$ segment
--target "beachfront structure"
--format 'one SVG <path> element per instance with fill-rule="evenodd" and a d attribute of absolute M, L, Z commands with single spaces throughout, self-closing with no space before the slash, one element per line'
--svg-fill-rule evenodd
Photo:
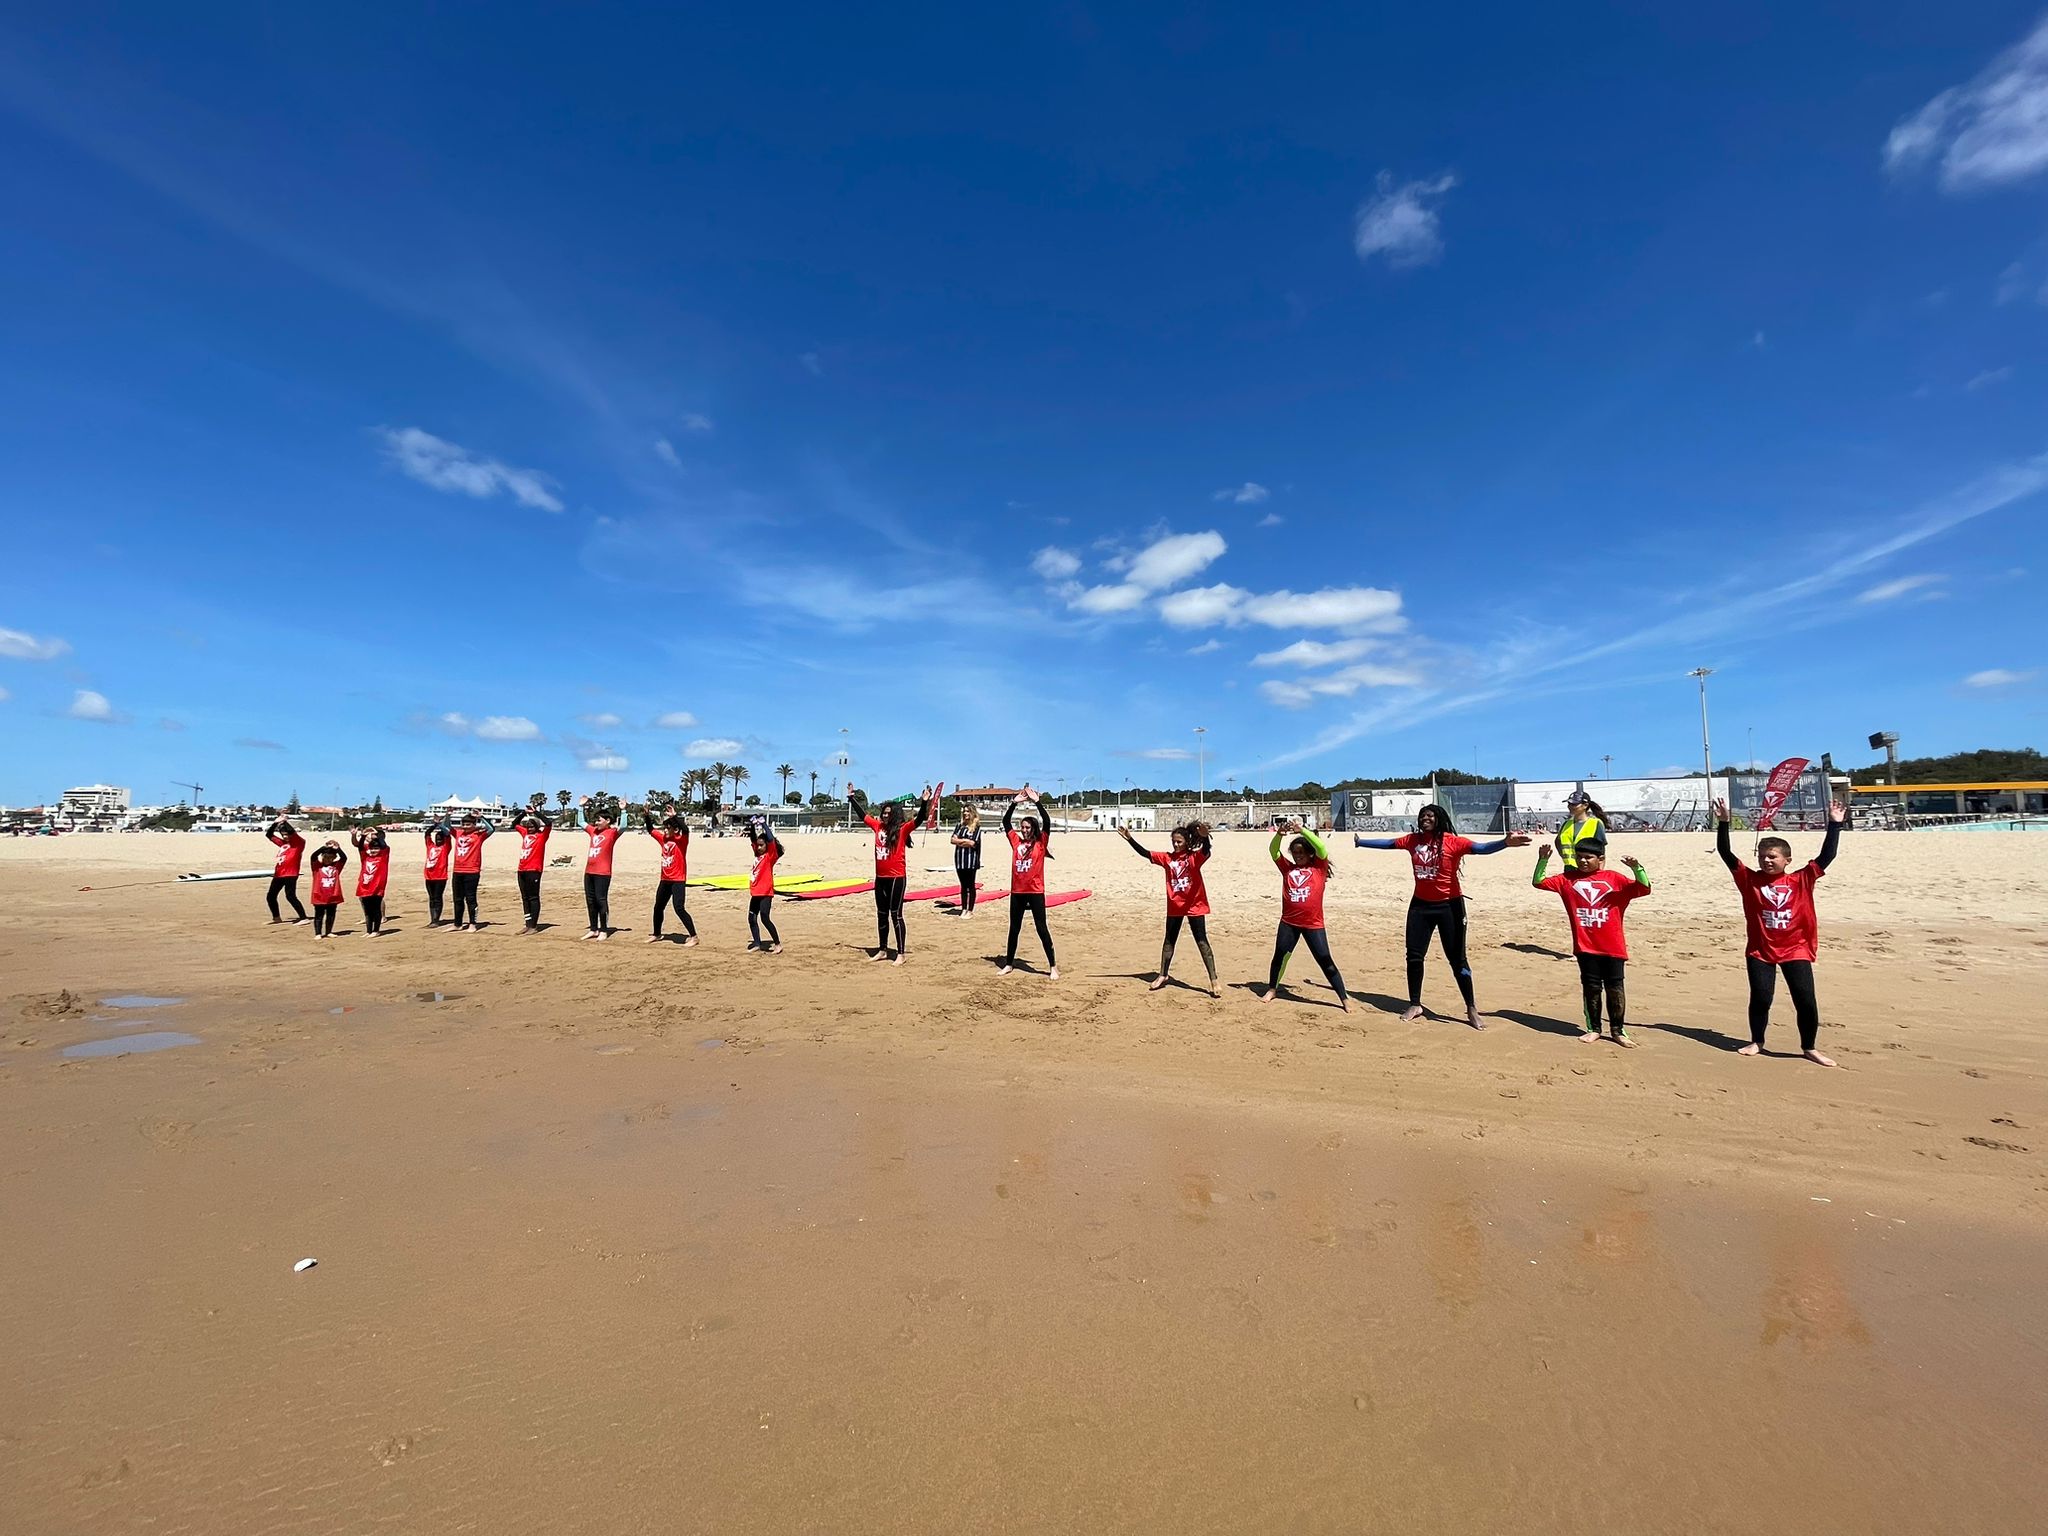
<path fill-rule="evenodd" d="M 130 800 L 129 788 L 98 784 L 67 789 L 59 800 L 58 817 L 72 821 L 96 821 L 117 819 L 128 812 Z"/>
<path fill-rule="evenodd" d="M 454 820 L 471 813 L 485 819 L 501 819 L 511 814 L 512 808 L 495 796 L 488 802 L 480 797 L 467 799 L 457 796 L 450 796 L 428 807 L 430 818 Z"/>
<path fill-rule="evenodd" d="M 2048 813 L 2048 780 L 1992 782 L 1856 785 L 1850 790 L 1863 805 L 1882 810 L 1903 804 L 1905 814 L 1913 819 L 2012 815 L 2021 816 Z"/>

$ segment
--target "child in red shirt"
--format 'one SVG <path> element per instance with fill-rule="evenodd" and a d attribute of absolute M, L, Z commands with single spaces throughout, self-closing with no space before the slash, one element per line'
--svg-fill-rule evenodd
<path fill-rule="evenodd" d="M 775 891 L 773 869 L 786 850 L 770 829 L 763 823 L 750 828 L 748 833 L 754 857 L 750 875 L 748 920 L 751 937 L 746 950 L 778 954 L 783 949 L 771 915 Z M 762 931 L 765 926 L 768 942 L 762 943 Z"/>
<path fill-rule="evenodd" d="M 1197 820 L 1171 832 L 1171 852 L 1150 852 L 1139 843 L 1128 827 L 1118 826 L 1119 833 L 1133 849 L 1163 870 L 1166 883 L 1167 917 L 1159 970 L 1149 989 L 1155 991 L 1167 986 L 1172 958 L 1184 921 L 1191 932 L 1207 970 L 1211 998 L 1220 996 L 1214 959 L 1206 934 L 1206 920 L 1210 912 L 1202 870 L 1211 853 L 1211 827 Z"/>
<path fill-rule="evenodd" d="M 382 934 L 383 909 L 388 880 L 390 851 L 383 828 L 373 828 L 367 833 L 351 832 L 351 840 L 360 858 L 356 893 L 362 908 L 366 935 L 375 936 Z"/>
<path fill-rule="evenodd" d="M 681 943 L 686 947 L 697 944 L 695 925 L 685 906 L 689 831 L 685 819 L 679 814 L 670 814 L 658 826 L 651 811 L 645 814 L 645 831 L 658 844 L 660 867 L 652 918 L 652 932 L 647 942 L 653 943 L 662 940 L 665 914 L 671 906 L 684 931 Z"/>
<path fill-rule="evenodd" d="M 1574 868 L 1549 877 L 1545 872 L 1552 847 L 1547 843 L 1540 846 L 1532 886 L 1560 895 L 1570 924 L 1580 974 L 1583 1012 L 1580 1039 L 1599 1039 L 1603 987 L 1613 1043 L 1629 1048 L 1636 1043 L 1625 1033 L 1625 967 L 1627 952 L 1624 925 L 1628 903 L 1651 892 L 1645 868 L 1632 857 L 1624 859 L 1634 879 L 1607 868 L 1605 835 L 1596 834 L 1577 841 Z"/>
<path fill-rule="evenodd" d="M 337 841 L 331 839 L 312 853 L 309 862 L 311 877 L 311 903 L 313 907 L 314 938 L 331 938 L 338 908 L 342 901 L 343 885 L 342 872 L 348 859 Z"/>
<path fill-rule="evenodd" d="M 266 829 L 265 837 L 279 848 L 267 897 L 272 924 L 282 922 L 278 899 L 282 893 L 295 912 L 294 924 L 305 921 L 307 915 L 296 894 L 303 853 L 306 845 L 304 837 L 285 819 L 279 818 Z"/>
<path fill-rule="evenodd" d="M 1839 800 L 1830 805 L 1827 830 L 1818 857 L 1795 872 L 1791 870 L 1791 847 L 1783 837 L 1765 837 L 1757 843 L 1758 870 L 1744 866 L 1730 848 L 1727 801 L 1716 800 L 1717 851 L 1733 877 L 1742 901 L 1746 922 L 1745 964 L 1749 983 L 1748 1019 L 1751 1038 L 1737 1053 L 1748 1056 L 1761 1055 L 1778 974 L 1782 970 L 1794 1003 L 1803 1057 L 1817 1064 L 1832 1067 L 1837 1063 L 1817 1050 L 1819 1017 L 1812 970 L 1817 951 L 1817 923 L 1812 890 L 1836 856 L 1848 806 Z"/>
<path fill-rule="evenodd" d="M 1031 915 L 1046 957 L 1048 978 L 1058 980 L 1059 973 L 1046 915 L 1045 892 L 1045 865 L 1049 855 L 1050 819 L 1038 792 L 1027 785 L 1005 810 L 1003 828 L 1012 851 L 1012 868 L 1008 941 L 1005 957 L 997 973 L 1007 975 L 1015 968 L 1017 947 L 1025 914 Z M 1028 803 L 1033 809 L 1022 817 L 1019 832 L 1018 809 Z"/>
<path fill-rule="evenodd" d="M 1297 942 L 1305 942 L 1336 994 L 1339 1007 L 1349 1012 L 1348 996 L 1327 942 L 1323 910 L 1324 889 L 1333 872 L 1326 846 L 1317 835 L 1290 821 L 1277 828 L 1268 852 L 1283 876 L 1282 907 L 1270 969 L 1268 990 L 1260 1001 L 1270 1004 L 1277 998 L 1285 967 Z M 1282 852 L 1283 841 L 1287 841 L 1287 853 Z"/>

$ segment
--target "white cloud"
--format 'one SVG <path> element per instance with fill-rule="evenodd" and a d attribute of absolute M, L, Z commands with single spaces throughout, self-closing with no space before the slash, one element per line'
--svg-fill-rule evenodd
<path fill-rule="evenodd" d="M 1280 526 L 1284 521 L 1281 515 L 1276 512 L 1269 512 L 1259 520 L 1255 526 L 1262 529 Z"/>
<path fill-rule="evenodd" d="M 2026 294 L 2031 284 L 2023 264 L 2016 260 L 2001 272 L 1995 293 L 1995 303 L 1999 305 L 2009 304 Z"/>
<path fill-rule="evenodd" d="M 1305 638 L 1279 650 L 1260 654 L 1254 658 L 1254 666 L 1283 666 L 1316 667 L 1356 660 L 1367 652 L 1376 643 L 1362 638 L 1328 643 Z"/>
<path fill-rule="evenodd" d="M 670 711 L 662 714 L 655 719 L 654 726 L 660 729 L 685 729 L 694 728 L 698 723 L 697 717 L 688 711 Z"/>
<path fill-rule="evenodd" d="M 687 743 L 681 750 L 685 758 L 708 760 L 735 756 L 743 750 L 743 742 L 732 738 L 698 738 Z"/>
<path fill-rule="evenodd" d="M 1159 601 L 1160 616 L 1169 624 L 1184 628 L 1196 628 L 1235 622 L 1239 606 L 1249 594 L 1242 589 L 1226 584 L 1217 584 L 1208 587 L 1189 589 L 1174 593 Z"/>
<path fill-rule="evenodd" d="M 1248 481 L 1237 487 L 1218 490 L 1213 495 L 1213 500 L 1245 505 L 1261 503 L 1269 499 L 1270 493 L 1268 488 L 1256 482 Z"/>
<path fill-rule="evenodd" d="M 1146 588 L 1129 583 L 1074 589 L 1068 596 L 1069 606 L 1086 613 L 1104 615 L 1129 611 L 1141 605 L 1148 595 Z"/>
<path fill-rule="evenodd" d="M 54 637 L 40 638 L 25 632 L 0 627 L 0 657 L 18 660 L 37 661 L 49 661 L 69 653 L 71 648 L 67 641 Z"/>
<path fill-rule="evenodd" d="M 466 735 L 470 732 L 472 723 L 466 715 L 460 712 L 451 711 L 440 715 L 435 722 L 437 728 L 450 735 Z"/>
<path fill-rule="evenodd" d="M 118 718 L 108 699 L 101 693 L 91 690 L 76 690 L 73 701 L 65 712 L 71 719 L 100 723 L 113 723 Z"/>
<path fill-rule="evenodd" d="M 1871 587 L 1859 594 L 1857 601 L 1864 603 L 1876 603 L 1889 601 L 1945 579 L 1938 574 L 1915 574 L 1894 579 Z"/>
<path fill-rule="evenodd" d="M 1183 748 L 1171 747 L 1165 748 L 1113 750 L 1111 755 L 1119 758 L 1156 761 L 1194 761 L 1197 755 L 1194 751 Z"/>
<path fill-rule="evenodd" d="M 1222 650 L 1224 646 L 1220 640 L 1212 638 L 1186 650 L 1186 654 L 1191 657 L 1206 655 Z"/>
<path fill-rule="evenodd" d="M 714 430 L 714 423 L 708 416 L 695 412 L 685 412 L 680 419 L 681 426 L 686 432 L 702 434 L 708 434 Z"/>
<path fill-rule="evenodd" d="M 0 687 L 0 703 L 4 703 L 11 698 L 11 693 L 3 687 Z"/>
<path fill-rule="evenodd" d="M 387 456 L 408 476 L 435 489 L 486 500 L 507 493 L 523 506 L 559 513 L 564 507 L 551 488 L 555 482 L 537 470 L 513 468 L 495 459 L 481 456 L 415 427 L 380 430 Z"/>
<path fill-rule="evenodd" d="M 2008 365 L 1983 371 L 1969 380 L 1965 386 L 1966 390 L 1974 393 L 2010 380 L 2016 371 L 2013 366 Z"/>
<path fill-rule="evenodd" d="M 1032 565 L 1033 571 L 1046 580 L 1059 581 L 1070 579 L 1080 571 L 1082 561 L 1071 552 L 1056 546 L 1047 546 L 1037 551 L 1033 558 Z"/>
<path fill-rule="evenodd" d="M 477 722 L 474 728 L 474 735 L 481 740 L 508 742 L 540 740 L 542 733 L 539 727 L 528 718 L 515 716 L 488 716 Z"/>
<path fill-rule="evenodd" d="M 1319 696 L 1351 697 L 1364 688 L 1404 688 L 1420 686 L 1424 680 L 1420 674 L 1408 668 L 1375 663 L 1362 663 L 1319 677 L 1311 677 L 1298 681 L 1267 680 L 1260 685 L 1260 693 L 1271 702 L 1289 708 L 1304 707 Z"/>
<path fill-rule="evenodd" d="M 630 760 L 622 755 L 601 753 L 579 758 L 581 767 L 587 772 L 601 772 L 620 773 L 630 770 Z"/>
<path fill-rule="evenodd" d="M 594 729 L 614 729 L 623 724 L 622 717 L 614 713 L 602 712 L 578 715 L 580 722 Z"/>
<path fill-rule="evenodd" d="M 1377 194 L 1361 205 L 1355 214 L 1354 247 L 1361 262 L 1382 255 L 1392 269 L 1405 269 L 1434 262 L 1444 250 L 1437 202 L 1458 183 L 1456 177 L 1448 172 L 1430 181 L 1412 181 L 1396 186 L 1391 172 L 1382 170 L 1377 179 Z"/>
<path fill-rule="evenodd" d="M 1969 83 L 1943 91 L 1893 128 L 1884 147 L 1884 163 L 1894 175 L 1914 171 L 1938 160 L 1940 184 L 1947 192 L 1958 193 L 2022 181 L 2048 168 L 2048 19 L 2043 19 L 2023 41 L 1998 56 Z"/>
<path fill-rule="evenodd" d="M 664 437 L 656 440 L 653 446 L 657 456 L 672 467 L 681 468 L 681 460 L 671 441 Z"/>
<path fill-rule="evenodd" d="M 1322 589 L 1308 594 L 1283 590 L 1247 599 L 1243 611 L 1245 619 L 1272 627 L 1399 629 L 1403 625 L 1400 594 L 1388 590 L 1364 587 Z"/>
<path fill-rule="evenodd" d="M 2016 671 L 1999 668 L 1978 671 L 1963 679 L 1965 686 L 1976 688 L 1992 688 L 2010 686 L 2030 680 L 2035 674 L 2030 671 Z"/>
<path fill-rule="evenodd" d="M 1129 583 L 1146 590 L 1154 591 L 1177 585 L 1203 571 L 1226 551 L 1227 546 L 1220 533 L 1210 530 L 1198 533 L 1171 535 L 1158 539 L 1130 559 L 1125 573 Z"/>

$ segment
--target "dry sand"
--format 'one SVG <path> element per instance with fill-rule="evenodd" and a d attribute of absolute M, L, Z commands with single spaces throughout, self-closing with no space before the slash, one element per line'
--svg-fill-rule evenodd
<path fill-rule="evenodd" d="M 506 842 L 491 847 L 479 935 L 426 929 L 414 839 L 400 840 L 391 934 L 366 940 L 352 901 L 333 944 L 264 921 L 261 883 L 129 885 L 180 870 L 268 864 L 255 838 L 124 835 L 0 843 L 0 1191 L 0 1531 L 35 1532 L 1226 1531 L 2038 1531 L 2048 1430 L 2048 1049 L 2048 836 L 1855 833 L 1821 890 L 1823 1043 L 1845 1070 L 1731 1054 L 1743 1031 L 1739 911 L 1702 836 L 1617 838 L 1648 863 L 1657 891 L 1629 914 L 1634 1053 L 1571 1038 L 1577 991 L 1556 899 L 1528 889 L 1529 851 L 1468 862 L 1475 968 L 1491 1028 L 1399 1023 L 1404 858 L 1342 849 L 1329 903 L 1335 952 L 1360 1005 L 1342 1015 L 1318 982 L 1293 1003 L 1257 1006 L 1277 899 L 1263 836 L 1227 834 L 1209 872 L 1225 997 L 1145 989 L 1161 929 L 1160 875 L 1105 834 L 1058 839 L 1052 884 L 1098 894 L 1053 914 L 1064 979 L 994 974 L 1001 905 L 964 924 L 913 908 L 908 965 L 869 965 L 870 902 L 777 903 L 786 954 L 745 956 L 743 896 L 693 891 L 702 947 L 644 945 L 655 859 L 645 838 L 622 843 L 612 944 L 581 944 L 580 869 L 549 871 L 547 933 L 521 936 Z M 796 837 L 786 868 L 862 872 L 865 840 Z M 67 1060 L 63 1047 L 153 1030 L 196 1037 L 155 1053 Z M 742 844 L 703 839 L 695 870 L 738 870 Z M 1457 996 L 1436 958 L 1426 997 L 1448 1016 Z M 183 1000 L 125 1013 L 100 1002 L 130 992 Z M 1797 1048 L 1787 1010 L 1772 1046 Z"/>

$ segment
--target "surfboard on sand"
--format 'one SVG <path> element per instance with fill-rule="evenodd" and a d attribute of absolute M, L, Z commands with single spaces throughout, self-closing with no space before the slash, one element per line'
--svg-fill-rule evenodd
<path fill-rule="evenodd" d="M 875 883 L 871 881 L 850 881 L 824 882 L 807 886 L 790 893 L 795 900 L 820 900 L 852 895 L 872 891 Z"/>
<path fill-rule="evenodd" d="M 739 873 L 693 878 L 685 882 L 689 887 L 722 890 L 746 890 L 752 881 L 748 874 Z M 824 877 L 816 872 L 775 876 L 776 891 L 793 890 L 820 882 Z"/>

